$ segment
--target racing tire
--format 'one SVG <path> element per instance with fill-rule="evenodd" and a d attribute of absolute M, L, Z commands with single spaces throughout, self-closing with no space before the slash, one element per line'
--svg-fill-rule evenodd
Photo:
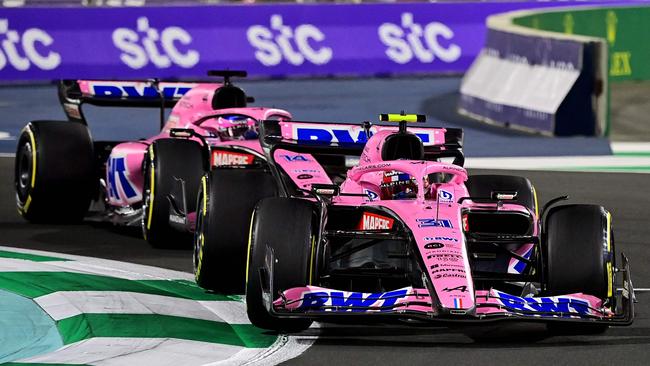
<path fill-rule="evenodd" d="M 93 143 L 87 126 L 80 123 L 67 121 L 32 121 L 23 129 L 18 140 L 15 162 L 15 184 L 17 207 L 22 217 L 31 222 L 38 223 L 72 223 L 82 221 L 98 188 L 98 181 L 94 161 Z"/>
<path fill-rule="evenodd" d="M 257 203 L 262 199 L 278 195 L 275 182 L 269 171 L 258 168 L 227 168 L 212 170 L 201 179 L 197 203 L 196 224 L 194 238 L 194 253 L 193 257 L 195 280 L 200 287 L 224 294 L 243 294 L 245 290 L 247 247 L 246 239 L 249 232 L 251 215 Z"/>
<path fill-rule="evenodd" d="M 191 234 L 178 230 L 171 225 L 169 220 L 171 207 L 170 198 L 180 205 L 182 204 L 182 197 L 175 197 L 181 192 L 178 179 L 182 179 L 185 183 L 185 193 L 187 209 L 186 215 L 195 211 L 196 199 L 201 178 L 205 172 L 206 168 L 203 147 L 194 140 L 170 139 L 155 140 L 149 147 L 145 159 L 142 228 L 144 238 L 155 248 L 173 248 L 190 246 L 191 240 Z"/>
<path fill-rule="evenodd" d="M 544 294 L 548 296 L 563 295 L 580 292 L 608 300 L 613 307 L 615 303 L 614 271 L 615 265 L 615 249 L 611 221 L 611 215 L 604 207 L 597 205 L 576 204 L 552 207 L 545 221 L 542 239 L 543 249 L 545 288 Z M 570 324 L 549 322 L 548 329 L 556 333 L 586 334 L 601 333 L 609 327 L 602 324 Z"/>
<path fill-rule="evenodd" d="M 307 329 L 312 323 L 312 319 L 280 318 L 272 316 L 264 305 L 263 296 L 263 273 L 261 269 L 265 267 L 265 263 L 267 247 L 273 250 L 275 261 L 273 275 L 274 290 L 284 290 L 295 287 L 305 286 L 311 284 L 312 264 L 317 262 L 312 256 L 314 249 L 314 235 L 316 223 L 313 204 L 308 201 L 292 198 L 269 198 L 262 201 L 257 205 L 252 218 L 249 239 L 248 264 L 246 282 L 246 294 L 247 312 L 249 319 L 253 325 L 265 329 L 288 332 L 297 332 Z"/>
<path fill-rule="evenodd" d="M 537 215 L 538 213 L 537 196 L 533 185 L 527 178 L 518 176 L 504 175 L 471 175 L 465 183 L 471 197 L 490 198 L 493 191 L 517 191 L 517 196 L 514 202 L 523 205 Z"/>

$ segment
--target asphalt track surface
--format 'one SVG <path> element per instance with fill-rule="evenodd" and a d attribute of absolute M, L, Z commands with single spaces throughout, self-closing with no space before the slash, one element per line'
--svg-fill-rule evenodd
<path fill-rule="evenodd" d="M 592 336 L 550 336 L 541 324 L 510 322 L 459 328 L 390 326 L 358 326 L 335 325 L 306 331 L 296 337 L 318 335 L 318 339 L 313 346 L 295 360 L 287 361 L 288 365 L 382 365 L 386 364 L 479 365 L 489 364 L 510 365 L 544 365 L 553 364 L 602 365 L 607 364 L 636 365 L 647 364 L 647 348 L 650 344 L 650 296 L 642 293 L 638 295 L 635 324 L 630 327 L 612 328 L 602 335 Z M 56 226 L 28 224 L 19 217 L 15 208 L 12 184 L 13 158 L 0 158 L 0 244 L 18 247 L 113 259 L 192 272 L 190 249 L 166 250 L 153 249 L 141 238 L 138 230 L 90 222 L 77 225 Z M 531 178 L 536 186 L 541 203 L 563 194 L 569 194 L 575 203 L 599 203 L 610 209 L 613 215 L 617 250 L 623 251 L 630 257 L 634 284 L 638 287 L 650 287 L 650 252 L 647 239 L 650 235 L 649 215 L 650 196 L 644 193 L 650 182 L 650 174 L 567 173 L 543 172 L 517 172 Z"/>

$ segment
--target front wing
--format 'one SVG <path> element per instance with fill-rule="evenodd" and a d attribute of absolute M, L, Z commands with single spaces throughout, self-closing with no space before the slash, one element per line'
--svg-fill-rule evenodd
<path fill-rule="evenodd" d="M 267 282 L 263 289 L 266 306 L 270 314 L 282 318 L 309 318 L 317 320 L 335 320 L 345 317 L 362 317 L 382 321 L 397 318 L 436 322 L 466 322 L 504 320 L 563 321 L 567 322 L 600 323 L 616 326 L 630 325 L 634 317 L 634 292 L 630 274 L 628 258 L 622 255 L 622 289 L 616 297 L 616 306 L 603 306 L 603 300 L 593 296 L 579 293 L 548 297 L 520 297 L 492 289 L 488 291 L 480 290 L 475 292 L 475 307 L 470 311 L 450 311 L 442 313 L 436 310 L 437 304 L 427 289 L 408 287 L 382 293 L 372 293 L 350 292 L 311 286 L 294 288 L 281 292 L 273 291 L 273 252 L 269 250 L 266 257 Z M 278 293 L 279 297 L 274 299 L 271 293 Z"/>

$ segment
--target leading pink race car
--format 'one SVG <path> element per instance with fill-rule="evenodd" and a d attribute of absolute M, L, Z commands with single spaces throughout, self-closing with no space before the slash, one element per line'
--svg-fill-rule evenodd
<path fill-rule="evenodd" d="M 229 78 L 247 76 L 244 71 L 211 71 L 208 75 L 224 77 L 224 83 L 158 82 L 154 81 L 65 80 L 59 84 L 59 97 L 69 121 L 32 121 L 23 130 L 18 142 L 15 171 L 15 183 L 18 210 L 23 217 L 32 222 L 66 222 L 77 221 L 89 215 L 120 224 L 141 225 L 146 239 L 152 244 L 160 247 L 177 246 L 190 243 L 187 233 L 193 230 L 197 191 L 203 176 L 215 167 L 224 166 L 244 168 L 251 176 L 264 175 L 266 163 L 258 139 L 259 120 L 291 120 L 291 113 L 280 109 L 247 106 L 252 99 L 240 88 L 232 84 Z M 107 106 L 160 108 L 161 132 L 152 137 L 135 141 L 93 141 L 82 108 L 86 104 Z M 247 183 L 254 201 L 249 204 L 248 210 L 267 193 L 254 187 L 253 181 Z M 237 231 L 240 238 L 246 235 L 248 217 L 247 213 L 245 222 L 235 229 L 230 222 L 227 229 Z M 173 107 L 168 119 L 164 120 L 165 107 Z M 237 203 L 231 200 L 222 207 L 226 210 Z"/>
<path fill-rule="evenodd" d="M 501 175 L 469 175 L 463 167 L 462 130 L 439 128 L 406 128 L 407 122 L 424 121 L 424 115 L 382 115 L 382 121 L 399 122 L 399 128 L 382 126 L 266 121 L 262 123 L 261 142 L 279 190 L 278 196 L 261 200 L 253 211 L 246 265 L 246 299 L 249 318 L 254 325 L 271 330 L 296 331 L 308 328 L 313 321 L 404 321 L 408 323 L 481 321 L 515 319 L 547 322 L 551 329 L 565 329 L 566 325 L 581 332 L 601 332 L 610 325 L 630 325 L 634 318 L 633 290 L 626 256 L 616 263 L 611 214 L 599 205 L 571 204 L 558 205 L 566 196 L 549 201 L 540 212 L 534 188 L 527 178 Z M 339 155 L 360 155 L 358 164 L 342 175 L 332 174 L 322 162 Z"/>

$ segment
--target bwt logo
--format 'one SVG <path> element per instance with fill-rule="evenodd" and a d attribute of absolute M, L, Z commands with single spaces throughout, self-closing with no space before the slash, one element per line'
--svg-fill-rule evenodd
<path fill-rule="evenodd" d="M 150 61 L 158 68 L 169 68 L 173 64 L 185 68 L 190 68 L 196 65 L 200 59 L 200 53 L 187 47 L 184 51 L 178 47 L 191 45 L 192 39 L 190 34 L 182 28 L 174 26 L 168 27 L 160 31 L 150 26 L 148 17 L 139 17 L 137 21 L 137 31 L 127 28 L 117 28 L 111 36 L 115 47 L 122 51 L 120 58 L 126 65 L 134 69 L 139 69 L 147 66 Z"/>
<path fill-rule="evenodd" d="M 409 13 L 402 13 L 401 18 L 401 26 L 391 23 L 383 23 L 378 29 L 378 34 L 382 43 L 387 46 L 386 55 L 396 63 L 403 64 L 410 62 L 414 57 L 422 63 L 431 63 L 437 58 L 445 62 L 450 63 L 456 61 L 461 55 L 461 50 L 459 46 L 453 43 L 449 42 L 454 36 L 454 32 L 444 24 L 439 22 L 433 22 L 429 23 L 424 26 L 414 22 L 413 14 Z"/>
<path fill-rule="evenodd" d="M 500 292 L 497 292 L 498 298 L 503 305 L 508 308 L 514 310 L 529 311 L 549 313 L 560 313 L 564 314 L 571 313 L 576 313 L 586 315 L 590 314 L 590 304 L 586 301 L 572 298 L 556 297 L 524 298 L 515 296 Z"/>
<path fill-rule="evenodd" d="M 47 49 L 54 41 L 52 37 L 44 31 L 38 28 L 28 28 L 21 34 L 17 31 L 9 28 L 9 19 L 0 19 L 0 70 L 4 69 L 8 62 L 14 68 L 19 71 L 26 71 L 33 65 L 42 70 L 52 70 L 59 66 L 61 62 L 61 57 L 59 53 Z"/>
<path fill-rule="evenodd" d="M 295 130 L 295 135 L 298 141 L 309 141 L 327 143 L 337 142 L 343 144 L 364 144 L 367 142 L 368 138 L 363 130 L 333 128 L 329 127 L 315 128 L 297 127 Z M 431 141 L 429 133 L 416 133 L 417 136 L 426 144 Z M 371 130 L 371 135 L 375 131 Z"/>
<path fill-rule="evenodd" d="M 157 91 L 152 86 L 134 85 L 124 85 L 117 82 L 113 84 L 100 84 L 92 85 L 93 94 L 99 97 L 114 98 L 121 98 L 126 97 L 130 99 L 157 99 L 160 97 Z M 162 94 L 165 99 L 173 99 L 181 97 L 191 89 L 191 87 L 181 87 L 168 86 L 160 88 Z"/>
<path fill-rule="evenodd" d="M 385 311 L 390 311 L 396 304 L 398 300 L 406 297 L 408 289 L 400 289 L 384 293 L 373 293 L 369 294 L 356 292 L 328 291 L 306 293 L 299 308 L 301 310 L 328 310 L 340 312 L 352 311 L 353 312 L 362 312 L 366 311 L 377 310 L 372 308 L 378 307 Z"/>
<path fill-rule="evenodd" d="M 325 41 L 325 36 L 320 29 L 313 25 L 309 24 L 302 24 L 293 29 L 289 26 L 283 24 L 283 19 L 281 15 L 275 14 L 270 17 L 270 28 L 260 25 L 255 25 L 248 28 L 247 33 L 247 39 L 252 46 L 258 50 L 255 53 L 256 59 L 266 66 L 275 66 L 284 60 L 289 63 L 296 66 L 303 64 L 305 60 L 317 65 L 327 64 L 332 59 L 333 53 L 331 48 L 323 46 L 319 47 L 316 43 Z"/>

